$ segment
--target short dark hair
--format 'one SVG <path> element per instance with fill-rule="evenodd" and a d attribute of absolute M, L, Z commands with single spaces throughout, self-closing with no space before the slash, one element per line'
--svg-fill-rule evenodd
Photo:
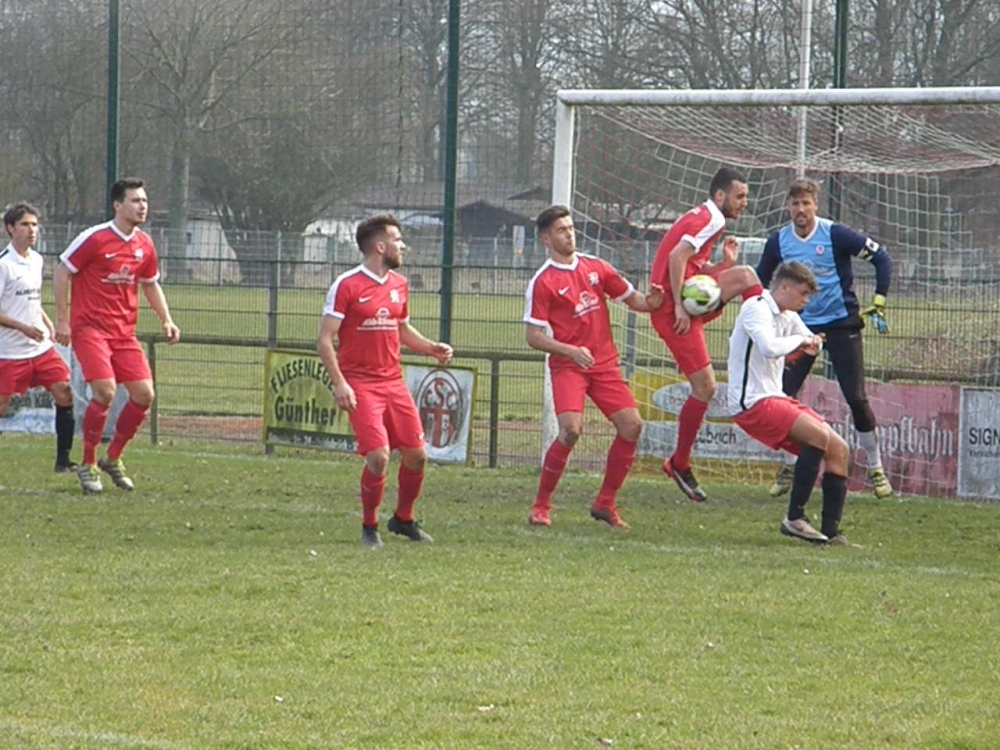
<path fill-rule="evenodd" d="M 542 211 L 536 218 L 536 229 L 539 234 L 546 232 L 553 223 L 560 219 L 571 215 L 570 209 L 563 205 L 553 205 Z"/>
<path fill-rule="evenodd" d="M 711 181 L 709 189 L 709 198 L 714 197 L 717 191 L 722 190 L 728 194 L 733 182 L 739 182 L 746 183 L 747 179 L 745 175 L 734 168 L 728 167 L 722 167 L 716 172 Z"/>
<path fill-rule="evenodd" d="M 362 253 L 367 253 L 372 243 L 391 226 L 395 227 L 402 232 L 402 226 L 398 219 L 392 214 L 380 214 L 368 218 L 360 222 L 356 230 L 355 236 L 358 247 Z"/>
<path fill-rule="evenodd" d="M 33 205 L 26 202 L 18 202 L 9 205 L 5 210 L 4 215 L 4 221 L 5 227 L 15 226 L 25 215 L 30 214 L 41 220 L 41 212 Z"/>
<path fill-rule="evenodd" d="M 788 283 L 796 285 L 802 284 L 806 285 L 810 293 L 815 293 L 818 289 L 818 285 L 814 276 L 807 266 L 800 262 L 796 261 L 781 263 L 777 268 L 773 277 L 771 288 L 773 289 L 782 283 Z"/>
<path fill-rule="evenodd" d="M 791 183 L 788 192 L 788 199 L 798 198 L 807 195 L 811 196 L 815 202 L 821 190 L 820 184 L 814 180 L 806 178 L 800 178 Z"/>
<path fill-rule="evenodd" d="M 122 178 L 113 183 L 110 189 L 109 193 L 112 203 L 124 201 L 127 191 L 146 187 L 145 183 L 142 179 L 134 178 Z"/>

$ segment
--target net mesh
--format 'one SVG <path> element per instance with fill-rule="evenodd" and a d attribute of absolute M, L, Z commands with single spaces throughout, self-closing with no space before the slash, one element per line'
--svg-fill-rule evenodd
<path fill-rule="evenodd" d="M 787 222 L 787 185 L 801 174 L 821 182 L 820 213 L 877 239 L 887 247 L 895 265 L 889 305 L 890 335 L 864 333 L 870 401 L 881 420 L 894 481 L 913 491 L 940 491 L 927 469 L 935 454 L 926 444 L 908 454 L 903 435 L 907 406 L 888 382 L 998 383 L 1000 312 L 1000 215 L 994 198 L 1000 183 L 1000 105 L 885 106 L 718 106 L 610 106 L 577 108 L 574 148 L 573 211 L 583 250 L 608 259 L 644 289 L 660 237 L 679 215 L 705 200 L 712 175 L 722 166 L 733 166 L 747 174 L 750 191 L 749 207 L 726 231 L 741 240 L 740 264 L 757 265 L 766 237 Z M 675 416 L 686 387 L 666 348 L 642 317 L 617 309 L 619 345 L 647 423 L 642 451 L 662 458 L 674 448 Z M 756 480 L 773 469 L 759 461 L 773 455 L 737 446 L 721 404 L 713 406 L 696 450 L 703 471 Z M 724 382 L 728 338 L 738 306 L 730 305 L 723 318 L 705 328 L 717 373 Z M 865 303 L 874 292 L 874 269 L 869 263 L 854 262 L 858 297 Z M 819 389 L 832 372 L 819 361 L 809 387 Z M 831 420 L 854 443 L 848 415 L 838 410 Z M 920 472 L 911 471 L 914 460 L 924 466 Z"/>

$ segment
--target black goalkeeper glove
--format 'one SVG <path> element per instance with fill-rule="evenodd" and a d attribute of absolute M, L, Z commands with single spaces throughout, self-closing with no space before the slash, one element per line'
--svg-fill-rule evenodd
<path fill-rule="evenodd" d="M 885 315 L 886 299 L 884 295 L 880 294 L 875 294 L 871 305 L 860 313 L 874 327 L 878 334 L 887 334 L 890 329 Z"/>

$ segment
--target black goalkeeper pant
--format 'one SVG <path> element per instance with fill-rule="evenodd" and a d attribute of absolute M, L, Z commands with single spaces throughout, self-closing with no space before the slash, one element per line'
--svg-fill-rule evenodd
<path fill-rule="evenodd" d="M 873 431 L 876 426 L 875 416 L 868 402 L 865 390 L 864 361 L 863 354 L 862 337 L 860 328 L 831 328 L 825 332 L 824 348 L 831 362 L 841 390 L 852 413 L 854 424 L 858 432 L 865 433 Z M 786 395 L 796 397 L 816 360 L 815 356 L 804 355 L 786 367 L 783 376 L 783 389 Z"/>

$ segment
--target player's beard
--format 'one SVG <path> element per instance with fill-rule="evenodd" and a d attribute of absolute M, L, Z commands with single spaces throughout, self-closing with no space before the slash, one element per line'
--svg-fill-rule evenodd
<path fill-rule="evenodd" d="M 383 265 L 390 270 L 396 270 L 401 266 L 402 260 L 401 255 L 397 254 L 392 256 L 388 255 L 383 255 Z"/>

